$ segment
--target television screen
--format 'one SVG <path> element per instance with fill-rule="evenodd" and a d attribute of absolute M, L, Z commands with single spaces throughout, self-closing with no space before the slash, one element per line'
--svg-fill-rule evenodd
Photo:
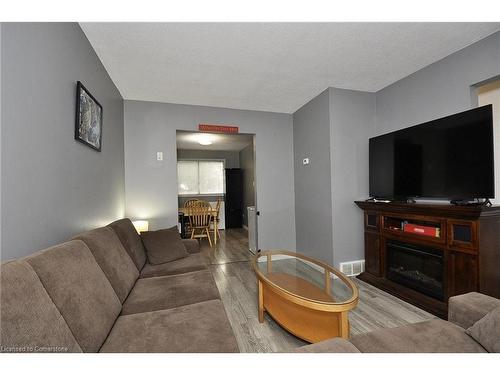
<path fill-rule="evenodd" d="M 481 107 L 369 139 L 369 169 L 370 195 L 377 198 L 404 199 L 415 197 L 457 199 L 494 198 L 494 166 L 492 105 Z"/>

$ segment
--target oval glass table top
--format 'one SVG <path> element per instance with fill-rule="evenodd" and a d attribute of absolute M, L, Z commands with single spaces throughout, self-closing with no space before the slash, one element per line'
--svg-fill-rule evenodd
<path fill-rule="evenodd" d="M 258 253 L 253 260 L 253 267 L 259 279 L 288 295 L 292 298 L 300 299 L 310 303 L 309 307 L 314 308 L 314 305 L 322 305 L 321 310 L 338 311 L 352 308 L 357 304 L 358 296 L 358 290 L 355 284 L 345 275 L 328 264 L 301 254 L 283 250 L 274 250 Z"/>

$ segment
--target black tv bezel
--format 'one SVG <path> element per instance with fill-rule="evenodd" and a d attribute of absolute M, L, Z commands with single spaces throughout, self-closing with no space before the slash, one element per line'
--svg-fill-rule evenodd
<path fill-rule="evenodd" d="M 491 168 L 491 174 L 493 182 L 491 189 L 491 194 L 487 196 L 474 196 L 470 197 L 462 196 L 417 196 L 381 196 L 373 195 L 371 183 L 371 169 L 370 164 L 371 160 L 369 160 L 369 193 L 370 197 L 378 199 L 383 199 L 395 201 L 404 201 L 411 200 L 415 198 L 419 199 L 440 200 L 458 200 L 495 199 L 495 159 L 494 134 L 495 136 L 493 125 L 493 104 L 489 104 L 479 107 L 478 107 L 439 118 L 435 119 L 394 131 L 386 133 L 373 137 L 369 138 L 369 158 L 371 154 L 370 150 L 373 140 L 414 128 L 427 125 L 434 122 L 446 120 L 452 117 L 462 115 L 466 113 L 488 108 L 491 118 L 491 135 L 492 133 L 491 141 L 493 157 L 493 160 Z"/>

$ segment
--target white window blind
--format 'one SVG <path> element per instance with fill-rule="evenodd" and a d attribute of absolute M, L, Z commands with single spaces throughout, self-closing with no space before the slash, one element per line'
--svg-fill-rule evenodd
<path fill-rule="evenodd" d="M 199 173 L 199 188 L 200 194 L 222 194 L 224 191 L 224 167 L 223 162 L 219 161 L 198 161 Z"/>
<path fill-rule="evenodd" d="M 199 194 L 198 181 L 198 162 L 194 161 L 178 161 L 178 192 L 180 195 L 193 194 Z"/>
<path fill-rule="evenodd" d="M 224 161 L 195 161 L 178 161 L 178 195 L 213 194 L 224 194 Z"/>

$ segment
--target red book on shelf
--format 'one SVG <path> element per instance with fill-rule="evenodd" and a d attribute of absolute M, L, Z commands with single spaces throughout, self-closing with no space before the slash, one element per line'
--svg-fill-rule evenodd
<path fill-rule="evenodd" d="M 440 237 L 440 228 L 425 226 L 414 224 L 408 223 L 404 225 L 404 232 L 407 232 L 426 236 L 435 237 Z"/>

